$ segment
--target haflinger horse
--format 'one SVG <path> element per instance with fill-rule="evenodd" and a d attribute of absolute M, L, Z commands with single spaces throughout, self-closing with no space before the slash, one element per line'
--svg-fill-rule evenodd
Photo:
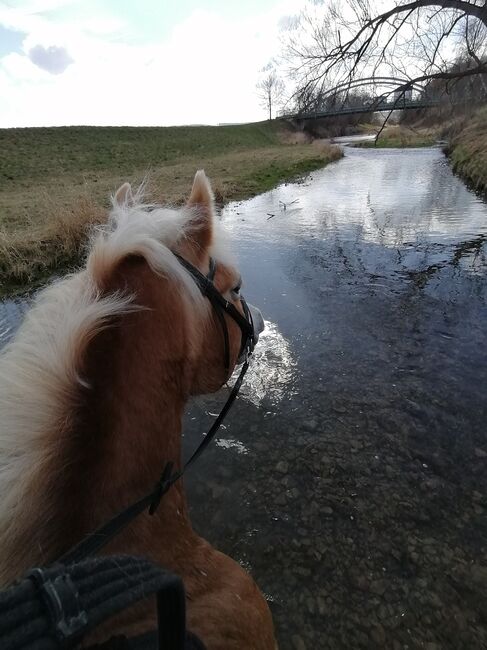
<path fill-rule="evenodd" d="M 189 396 L 217 391 L 227 380 L 239 356 L 241 330 L 226 314 L 230 368 L 225 368 L 221 322 L 181 261 L 186 261 L 207 275 L 211 258 L 216 260 L 214 287 L 243 314 L 239 295 L 241 279 L 227 252 L 214 211 L 212 190 L 203 171 L 198 171 L 186 206 L 175 210 L 144 204 L 126 183 L 115 194 L 108 224 L 99 228 L 92 239 L 85 268 L 57 282 L 40 293 L 13 340 L 3 349 L 0 359 L 0 585 L 8 586 L 32 566 L 46 566 L 101 524 L 152 488 L 166 460 L 180 467 L 182 415 Z M 180 479 L 163 498 L 154 516 L 141 516 L 112 540 L 102 553 L 143 556 L 182 577 L 186 591 L 188 628 L 211 650 L 272 650 L 276 647 L 270 610 L 254 581 L 240 565 L 211 546 L 191 528 L 183 485 Z M 155 614 L 146 607 L 135 607 L 100 630 L 89 642 L 101 642 L 117 633 L 132 637 L 155 627 Z"/>

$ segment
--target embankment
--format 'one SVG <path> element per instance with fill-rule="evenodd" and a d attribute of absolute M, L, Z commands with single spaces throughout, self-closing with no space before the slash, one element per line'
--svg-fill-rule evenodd
<path fill-rule="evenodd" d="M 487 107 L 483 107 L 468 119 L 462 120 L 452 126 L 448 135 L 448 144 L 446 151 L 455 172 L 463 178 L 475 189 L 484 193 L 487 193 Z"/>

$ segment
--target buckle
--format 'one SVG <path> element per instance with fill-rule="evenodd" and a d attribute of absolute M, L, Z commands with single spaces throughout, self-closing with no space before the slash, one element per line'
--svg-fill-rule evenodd
<path fill-rule="evenodd" d="M 25 577 L 33 581 L 40 593 L 48 611 L 52 628 L 59 642 L 65 643 L 80 635 L 86 627 L 88 623 L 87 613 L 82 609 L 77 588 L 69 574 L 65 571 L 53 578 L 48 577 L 43 569 L 33 568 Z"/>

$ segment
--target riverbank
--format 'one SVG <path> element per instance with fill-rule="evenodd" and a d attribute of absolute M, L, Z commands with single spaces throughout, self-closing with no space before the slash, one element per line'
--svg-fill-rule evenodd
<path fill-rule="evenodd" d="M 426 128 L 422 127 L 418 128 L 414 128 L 402 125 L 390 125 L 385 128 L 377 141 L 375 139 L 371 140 L 356 142 L 353 146 L 365 148 L 400 148 L 423 147 L 433 146 L 440 137 L 439 129 L 435 128 Z M 366 134 L 374 133 L 369 129 Z M 377 127 L 375 127 L 375 133 L 377 133 Z"/>
<path fill-rule="evenodd" d="M 126 179 L 136 186 L 146 179 L 147 193 L 154 201 L 174 205 L 181 204 L 187 196 L 195 170 L 203 167 L 212 181 L 217 201 L 222 204 L 232 200 L 248 198 L 270 189 L 281 182 L 291 180 L 341 157 L 341 149 L 327 145 L 292 144 L 275 121 L 247 125 L 178 127 L 79 127 L 0 130 L 0 259 L 0 296 L 37 285 L 54 272 L 75 267 L 83 255 L 87 232 L 92 225 L 105 221 L 108 205 L 108 197 Z"/>
<path fill-rule="evenodd" d="M 446 151 L 455 172 L 463 178 L 475 189 L 484 193 L 487 193 L 487 108 L 483 108 L 475 113 L 473 117 L 458 124 L 453 128 Z"/>
<path fill-rule="evenodd" d="M 352 146 L 364 148 L 408 148 L 432 146 L 439 142 L 447 142 L 444 150 L 450 161 L 454 171 L 466 181 L 474 189 L 483 193 L 487 193 L 487 108 L 483 107 L 472 114 L 451 116 L 446 120 L 435 123 L 428 113 L 416 124 L 410 125 L 404 124 L 387 126 L 377 141 L 373 140 L 353 142 Z M 367 133 L 371 133 L 370 128 Z"/>

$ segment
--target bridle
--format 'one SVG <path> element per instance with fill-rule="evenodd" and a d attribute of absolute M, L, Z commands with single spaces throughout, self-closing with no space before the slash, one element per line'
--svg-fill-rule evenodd
<path fill-rule="evenodd" d="M 214 279 L 216 271 L 216 263 L 214 259 L 210 257 L 209 268 L 209 273 L 205 276 L 198 269 L 182 257 L 175 253 L 175 255 L 183 267 L 191 274 L 202 294 L 208 298 L 213 308 L 222 328 L 224 343 L 224 357 L 225 369 L 228 375 L 230 367 L 230 359 L 229 338 L 227 325 L 224 316 L 224 311 L 235 321 L 240 328 L 242 335 L 241 345 L 238 358 L 247 357 L 251 354 L 255 346 L 255 336 L 254 325 L 250 311 L 243 295 L 238 295 L 244 312 L 244 316 L 239 312 L 234 305 L 224 298 L 214 285 Z"/>
<path fill-rule="evenodd" d="M 203 440 L 180 470 L 173 473 L 174 462 L 170 461 L 165 465 L 160 478 L 155 487 L 151 492 L 116 515 L 109 521 L 91 533 L 84 539 L 60 557 L 56 562 L 66 564 L 77 563 L 101 549 L 116 535 L 148 508 L 149 514 L 154 514 L 163 496 L 183 475 L 209 445 L 219 429 L 237 396 L 249 366 L 249 358 L 254 349 L 257 339 L 251 312 L 243 296 L 239 296 L 244 315 L 218 291 L 214 284 L 217 263 L 210 257 L 209 273 L 205 276 L 194 266 L 178 254 L 173 253 L 183 267 L 190 273 L 203 295 L 208 298 L 222 327 L 224 343 L 224 360 L 227 377 L 230 370 L 230 350 L 228 329 L 224 314 L 228 314 L 239 326 L 242 336 L 239 357 L 243 362 L 242 368 L 225 404 Z"/>

